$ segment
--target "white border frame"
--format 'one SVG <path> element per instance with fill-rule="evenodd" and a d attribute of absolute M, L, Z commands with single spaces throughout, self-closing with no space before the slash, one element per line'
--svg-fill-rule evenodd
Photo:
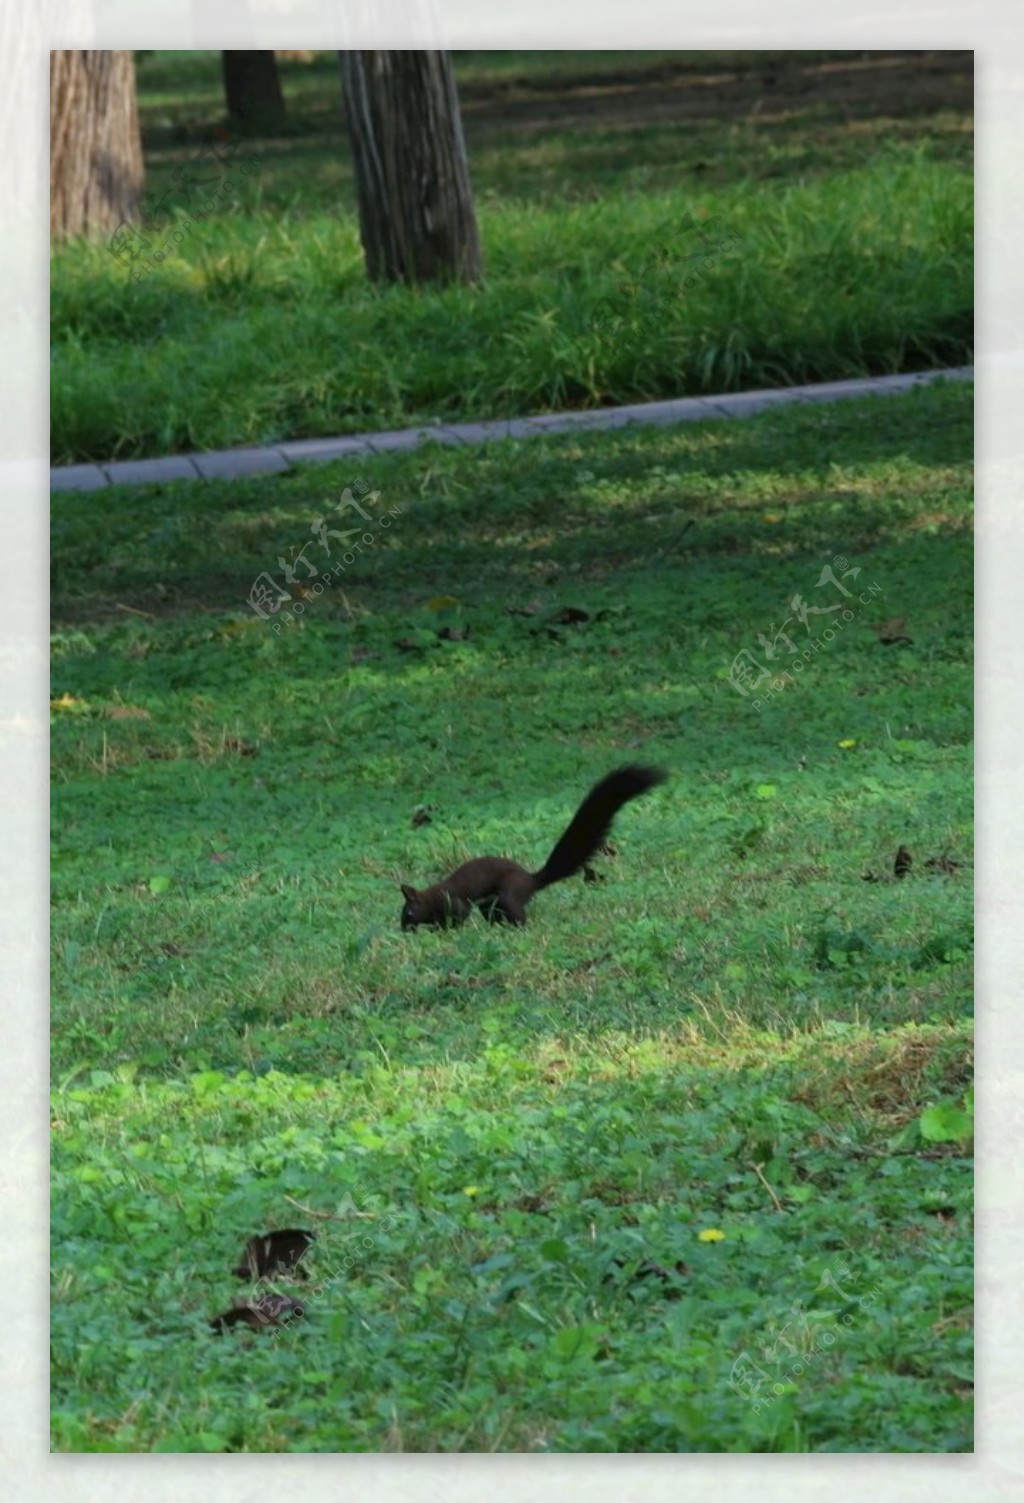
<path fill-rule="evenodd" d="M 5 991 L 17 1000 L 3 1040 L 0 1114 L 7 1151 L 0 1187 L 7 1240 L 0 1443 L 10 1497 L 73 1500 L 129 1494 L 150 1500 L 265 1498 L 268 1485 L 300 1489 L 308 1503 L 335 1498 L 345 1484 L 389 1503 L 461 1503 L 486 1493 L 495 1503 L 555 1496 L 568 1486 L 585 1488 L 591 1503 L 677 1503 L 681 1490 L 749 1484 L 764 1503 L 817 1499 L 825 1486 L 874 1499 L 960 1503 L 1019 1491 L 1024 1483 L 1021 1389 L 1016 1343 L 1021 1324 L 1015 1265 L 1024 1219 L 1013 1149 L 1024 1140 L 1019 1067 L 1022 959 L 1011 941 L 1023 931 L 1024 829 L 1016 825 L 1015 774 L 1024 753 L 1024 697 L 1014 693 L 1021 634 L 996 614 L 1019 581 L 1024 508 L 1020 438 L 1024 402 L 1024 295 L 1018 270 L 1023 255 L 1024 17 L 989 0 L 971 10 L 940 0 L 859 9 L 820 0 L 721 0 L 712 7 L 644 0 L 598 15 L 591 0 L 495 7 L 485 16 L 479 1 L 393 0 L 384 14 L 368 0 L 252 0 L 252 7 L 166 3 L 148 8 L 109 0 L 9 0 L 0 17 L 5 80 L 0 96 L 0 164 L 6 234 L 0 242 L 0 318 L 5 356 L 0 369 L 0 494 L 4 504 L 7 611 L 0 660 L 0 744 L 7 795 L 0 810 L 5 860 L 0 925 Z M 983 228 L 978 360 L 980 473 L 978 615 L 984 640 L 977 703 L 985 750 L 980 764 L 981 851 L 977 865 L 983 935 L 979 950 L 980 1138 L 985 1150 L 978 1177 L 981 1396 L 975 1456 L 299 1456 L 50 1456 L 45 1335 L 48 1320 L 45 1122 L 47 1067 L 47 547 L 48 446 L 46 377 L 48 246 L 48 49 L 71 46 L 265 46 L 400 46 L 577 48 L 975 47 L 982 144 L 979 196 Z"/>

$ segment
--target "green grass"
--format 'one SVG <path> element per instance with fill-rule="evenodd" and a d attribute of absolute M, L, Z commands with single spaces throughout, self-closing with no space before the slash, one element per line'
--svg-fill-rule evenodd
<path fill-rule="evenodd" d="M 215 213 L 193 222 L 177 249 L 134 281 L 105 246 L 64 246 L 53 256 L 52 461 L 103 460 L 473 417 L 483 418 L 933 367 L 970 360 L 974 333 L 969 56 L 809 55 L 585 54 L 576 59 L 466 54 L 458 68 L 486 266 L 483 286 L 430 291 L 370 286 L 365 277 L 333 60 L 284 67 L 289 122 L 278 134 L 244 143 L 258 157 Z M 216 56 L 153 55 L 139 66 L 150 191 L 160 197 L 178 168 L 206 157 L 222 108 Z M 705 245 L 696 239 L 693 218 L 714 221 Z M 695 281 L 692 255 L 709 250 Z"/>
<path fill-rule="evenodd" d="M 950 385 L 891 399 L 787 409 L 748 420 L 397 454 L 265 479 L 54 497 L 54 1446 L 66 1450 L 956 1451 L 970 1449 L 970 1160 L 962 1129 L 935 1132 L 967 1098 L 971 1066 L 970 391 Z M 564 883 L 536 899 L 527 929 L 400 934 L 398 880 L 427 881 L 467 854 L 504 853 L 539 864 L 587 786 L 618 761 L 662 762 L 672 780 L 622 813 L 600 884 Z M 241 1290 L 228 1273 L 247 1236 L 267 1225 L 314 1225 L 321 1226 L 306 1320 L 277 1336 L 211 1336 L 204 1322 Z M 380 495 L 370 543 L 328 590 L 260 621 L 245 604 L 252 581 L 310 538 L 310 523 L 361 477 Z M 841 601 L 820 570 L 841 554 L 854 617 L 840 630 L 788 620 L 806 667 L 757 708 L 728 682 L 730 663 L 809 604 Z M 898 615 L 912 643 L 884 646 L 870 627 Z M 906 880 L 891 876 L 900 843 L 915 856 Z M 961 865 L 947 874 L 925 865 L 945 852 Z M 744 1352 L 767 1377 L 742 1381 Z M 566 605 L 589 619 L 560 625 Z"/>

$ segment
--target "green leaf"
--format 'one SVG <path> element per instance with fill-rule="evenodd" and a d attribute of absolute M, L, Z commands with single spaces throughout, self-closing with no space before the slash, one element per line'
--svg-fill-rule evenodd
<path fill-rule="evenodd" d="M 226 1083 L 226 1077 L 218 1071 L 206 1071 L 191 1077 L 191 1085 L 197 1095 L 202 1096 L 213 1093 Z"/>
<path fill-rule="evenodd" d="M 564 1241 L 556 1239 L 548 1239 L 540 1244 L 539 1252 L 548 1262 L 564 1262 L 568 1261 L 569 1251 L 567 1245 Z"/>
<path fill-rule="evenodd" d="M 564 1327 L 556 1332 L 549 1343 L 549 1351 L 552 1356 L 564 1360 L 587 1360 L 594 1357 L 602 1327 L 594 1325 Z"/>
<path fill-rule="evenodd" d="M 954 1102 L 942 1102 L 926 1109 L 920 1116 L 919 1123 L 921 1134 L 928 1142 L 961 1142 L 970 1138 L 973 1130 L 973 1118 Z"/>

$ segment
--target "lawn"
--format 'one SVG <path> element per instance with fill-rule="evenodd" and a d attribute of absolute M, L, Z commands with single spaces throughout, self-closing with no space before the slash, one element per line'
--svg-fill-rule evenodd
<path fill-rule="evenodd" d="M 261 478 L 53 497 L 53 1431 L 60 1451 L 960 1451 L 971 1450 L 971 389 L 943 384 L 896 398 L 788 408 L 740 421 L 561 435 L 471 449 L 429 448 Z M 495 852 L 539 866 L 589 784 L 631 759 L 665 765 L 670 781 L 623 811 L 595 882 L 572 880 L 539 895 L 522 932 L 472 922 L 456 932 L 401 934 L 399 880 L 423 884 L 466 856 Z M 230 1272 L 249 1236 L 270 1227 L 315 1229 L 301 1319 L 270 1334 L 208 1326 L 245 1288 Z M 316 521 L 348 529 L 345 489 L 368 513 L 361 549 L 328 581 Z M 261 617 L 248 603 L 254 580 L 292 576 L 286 602 Z M 746 694 L 731 669 L 772 649 L 771 674 Z"/>
<path fill-rule="evenodd" d="M 502 416 L 961 364 L 971 360 L 973 337 L 972 59 L 969 53 L 458 54 L 457 72 L 486 265 L 484 285 L 443 291 L 371 286 L 365 279 L 335 59 L 282 64 L 289 119 L 276 134 L 218 142 L 223 106 L 217 54 L 152 53 L 140 60 L 138 81 L 150 196 L 169 205 L 139 223 L 151 243 L 126 265 L 104 245 L 71 244 L 55 251 L 52 268 L 51 422 L 53 462 L 114 459 L 441 421 Z"/>

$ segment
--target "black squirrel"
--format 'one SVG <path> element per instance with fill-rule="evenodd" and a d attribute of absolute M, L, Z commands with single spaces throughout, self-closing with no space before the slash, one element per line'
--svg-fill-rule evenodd
<path fill-rule="evenodd" d="M 439 882 L 420 890 L 400 883 L 404 901 L 400 919 L 403 931 L 423 925 L 442 927 L 462 923 L 475 905 L 490 921 L 504 921 L 519 926 L 526 922 L 526 906 L 537 892 L 578 872 L 594 855 L 605 841 L 617 811 L 627 802 L 666 780 L 667 774 L 663 769 L 631 764 L 612 771 L 589 791 L 541 870 L 533 874 L 514 861 L 493 856 L 469 860 Z"/>

